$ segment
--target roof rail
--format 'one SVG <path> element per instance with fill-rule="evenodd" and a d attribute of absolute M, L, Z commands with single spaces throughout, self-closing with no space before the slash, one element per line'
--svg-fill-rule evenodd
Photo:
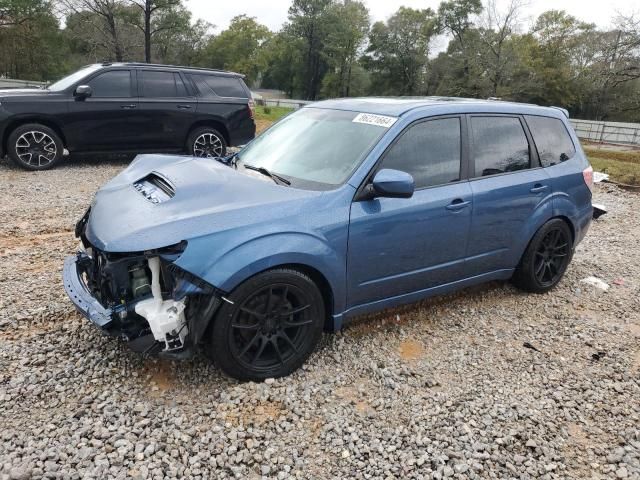
<path fill-rule="evenodd" d="M 564 108 L 556 106 L 551 106 L 549 107 L 560 111 L 567 117 L 565 118 L 570 118 L 570 116 L 568 110 Z"/>

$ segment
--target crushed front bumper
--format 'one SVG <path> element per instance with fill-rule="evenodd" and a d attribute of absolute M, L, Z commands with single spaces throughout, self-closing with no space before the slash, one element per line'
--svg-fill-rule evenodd
<path fill-rule="evenodd" d="M 92 260 L 84 253 L 79 253 L 74 256 L 69 256 L 65 259 L 63 271 L 63 279 L 65 291 L 79 312 L 98 327 L 107 331 L 112 323 L 112 309 L 103 307 L 98 300 L 94 298 L 81 277 L 81 273 L 84 269 L 85 263 L 88 268 Z"/>
<path fill-rule="evenodd" d="M 95 298 L 86 285 L 81 275 L 91 264 L 92 260 L 86 253 L 80 252 L 73 256 L 68 256 L 65 260 L 63 270 L 63 282 L 66 293 L 78 311 L 104 333 L 116 337 L 123 337 L 121 333 L 114 323 L 114 316 L 119 313 L 111 308 L 106 308 Z M 155 340 L 152 334 L 147 334 L 132 340 L 126 339 L 130 348 L 138 352 L 147 352 L 155 346 Z"/>

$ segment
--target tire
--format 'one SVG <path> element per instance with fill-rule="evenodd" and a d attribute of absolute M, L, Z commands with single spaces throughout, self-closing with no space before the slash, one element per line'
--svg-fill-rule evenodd
<path fill-rule="evenodd" d="M 570 263 L 573 253 L 573 241 L 571 229 L 563 219 L 552 219 L 543 225 L 532 238 L 512 278 L 514 285 L 523 290 L 534 293 L 544 293 L 552 289 L 560 282 Z"/>
<path fill-rule="evenodd" d="M 188 153 L 193 156 L 200 157 L 222 157 L 226 156 L 227 144 L 224 135 L 214 128 L 205 126 L 196 128 L 188 136 L 186 148 Z"/>
<path fill-rule="evenodd" d="M 25 169 L 34 171 L 51 169 L 62 159 L 64 146 L 61 139 L 55 131 L 44 125 L 34 123 L 22 125 L 13 130 L 10 134 L 7 141 L 7 154 L 16 164 Z"/>
<path fill-rule="evenodd" d="M 319 289 L 309 277 L 299 271 L 288 269 L 275 269 L 258 274 L 238 286 L 227 298 L 234 303 L 223 302 L 213 321 L 205 351 L 208 356 L 228 375 L 239 380 L 260 381 L 271 377 L 275 378 L 286 376 L 300 367 L 312 353 L 321 337 L 325 318 L 324 302 Z"/>

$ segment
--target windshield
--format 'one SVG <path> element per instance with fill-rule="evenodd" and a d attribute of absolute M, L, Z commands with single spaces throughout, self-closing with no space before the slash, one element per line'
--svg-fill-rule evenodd
<path fill-rule="evenodd" d="M 53 91 L 61 91 L 66 89 L 78 81 L 92 73 L 102 67 L 99 65 L 90 65 L 83 68 L 67 76 L 47 87 L 48 90 Z"/>
<path fill-rule="evenodd" d="M 266 169 L 291 181 L 293 186 L 324 189 L 343 184 L 383 134 L 387 128 L 362 119 L 364 115 L 357 112 L 312 108 L 304 108 L 284 118 L 257 138 L 239 153 L 238 163 Z M 391 117 L 380 117 L 394 121 Z"/>

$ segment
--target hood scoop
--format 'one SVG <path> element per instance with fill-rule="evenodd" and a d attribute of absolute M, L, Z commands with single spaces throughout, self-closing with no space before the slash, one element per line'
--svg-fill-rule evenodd
<path fill-rule="evenodd" d="M 167 179 L 161 176 L 157 172 L 153 172 L 148 175 L 133 183 L 133 187 L 149 201 L 154 204 L 162 203 L 174 197 L 175 195 L 175 188 Z"/>

